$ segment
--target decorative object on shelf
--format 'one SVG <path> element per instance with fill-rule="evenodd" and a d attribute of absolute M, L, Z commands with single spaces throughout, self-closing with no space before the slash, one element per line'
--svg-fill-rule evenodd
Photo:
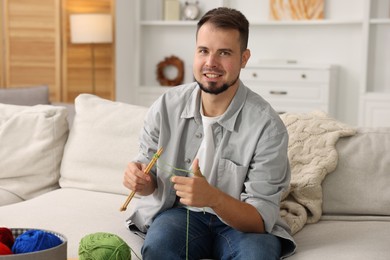
<path fill-rule="evenodd" d="M 318 20 L 324 18 L 324 0 L 270 0 L 269 4 L 270 8 L 270 19 L 273 20 Z"/>
<path fill-rule="evenodd" d="M 164 61 L 159 62 L 157 66 L 157 79 L 162 86 L 176 86 L 182 84 L 184 79 L 184 62 L 180 59 L 177 57 L 172 55 L 172 56 L 165 58 Z M 168 70 L 172 69 L 172 68 L 177 71 L 176 76 L 177 77 L 172 78 L 168 77 Z"/>
<path fill-rule="evenodd" d="M 193 3 L 186 1 L 183 10 L 183 18 L 186 20 L 196 20 L 200 14 L 199 3 L 197 0 L 195 3 Z"/>
<path fill-rule="evenodd" d="M 169 21 L 175 21 L 180 20 L 180 1 L 178 0 L 164 0 L 164 20 Z"/>
<path fill-rule="evenodd" d="M 91 44 L 91 56 L 92 90 L 93 94 L 96 94 L 95 62 L 95 44 L 112 43 L 112 18 L 110 14 L 87 13 L 89 14 L 70 14 L 70 21 L 71 43 L 76 44 Z"/>

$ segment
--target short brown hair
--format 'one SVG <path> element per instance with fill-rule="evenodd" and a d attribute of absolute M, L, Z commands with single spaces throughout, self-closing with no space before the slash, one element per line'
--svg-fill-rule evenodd
<path fill-rule="evenodd" d="M 237 10 L 225 7 L 218 7 L 207 12 L 199 21 L 197 25 L 196 37 L 200 28 L 207 22 L 212 23 L 215 27 L 223 29 L 234 29 L 239 31 L 240 37 L 240 44 L 242 53 L 247 49 L 249 34 L 249 23 L 245 16 L 241 12 Z"/>

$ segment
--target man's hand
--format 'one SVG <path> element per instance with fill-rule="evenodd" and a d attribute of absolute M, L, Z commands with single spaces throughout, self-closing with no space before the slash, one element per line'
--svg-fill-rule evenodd
<path fill-rule="evenodd" d="M 189 177 L 175 176 L 171 178 L 171 179 L 174 184 L 174 188 L 178 197 L 180 197 L 180 202 L 187 206 L 200 207 L 211 207 L 213 203 L 212 198 L 216 198 L 218 196 L 214 196 L 218 191 L 215 187 L 211 186 L 203 176 L 199 169 L 199 164 L 198 159 L 195 159 L 192 168 L 193 173 L 194 171 L 194 177 Z"/>
<path fill-rule="evenodd" d="M 130 162 L 127 166 L 126 170 L 125 170 L 123 182 L 124 186 L 137 193 L 140 195 L 145 196 L 152 194 L 154 191 L 156 186 L 153 180 L 149 175 L 144 173 L 146 166 L 145 164 Z"/>
<path fill-rule="evenodd" d="M 213 209 L 215 213 L 225 221 L 229 225 L 234 228 L 243 232 L 261 233 L 265 232 L 263 219 L 254 206 L 236 199 L 216 188 L 210 185 L 204 177 L 198 177 L 196 173 L 194 177 L 185 177 L 175 176 L 171 179 L 174 184 L 174 189 L 176 190 L 176 194 L 180 197 L 180 202 L 187 206 L 202 207 L 209 207 Z M 193 173 L 199 172 L 198 160 L 195 160 L 193 164 Z"/>

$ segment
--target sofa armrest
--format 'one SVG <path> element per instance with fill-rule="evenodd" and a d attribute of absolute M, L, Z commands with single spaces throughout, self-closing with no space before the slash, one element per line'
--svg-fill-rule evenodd
<path fill-rule="evenodd" d="M 390 215 L 390 155 L 389 151 L 390 143 L 390 128 L 358 128 L 357 132 L 354 136 L 342 138 L 338 141 L 336 147 L 339 154 L 339 160 L 335 171 L 329 174 L 323 182 L 323 214 L 340 215 Z"/>
<path fill-rule="evenodd" d="M 40 85 L 42 86 L 20 87 L 4 88 L 0 88 L 0 103 L 7 104 L 19 105 L 30 106 L 40 104 L 50 104 L 49 97 L 49 88 L 45 85 Z"/>

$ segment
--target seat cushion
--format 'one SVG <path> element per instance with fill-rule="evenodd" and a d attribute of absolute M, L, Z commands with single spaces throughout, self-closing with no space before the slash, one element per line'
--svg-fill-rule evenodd
<path fill-rule="evenodd" d="M 98 232 L 105 232 L 117 235 L 123 239 L 139 257 L 143 241 L 142 239 L 128 230 L 125 221 L 128 216 L 125 212 L 119 212 L 120 207 L 126 199 L 126 196 L 99 192 L 94 192 L 77 189 L 65 189 L 52 191 L 30 200 L 6 206 L 0 207 L 0 225 L 10 228 L 35 228 L 55 231 L 66 236 L 68 243 L 68 258 L 78 258 L 78 249 L 80 240 L 86 235 Z M 131 207 L 136 203 L 138 199 L 134 198 Z M 138 259 L 133 253 L 132 259 Z"/>
<path fill-rule="evenodd" d="M 390 249 L 389 245 L 390 241 L 390 218 L 383 217 L 382 221 L 378 219 L 370 221 L 355 221 L 351 220 L 345 221 L 337 220 L 325 221 L 321 221 L 315 224 L 308 224 L 299 232 L 294 237 L 297 244 L 297 249 L 296 254 L 288 258 L 290 260 L 310 260 L 314 259 L 319 260 L 346 260 L 344 259 L 363 260 L 371 259 L 380 260 L 385 260 L 389 259 L 390 253 Z"/>

